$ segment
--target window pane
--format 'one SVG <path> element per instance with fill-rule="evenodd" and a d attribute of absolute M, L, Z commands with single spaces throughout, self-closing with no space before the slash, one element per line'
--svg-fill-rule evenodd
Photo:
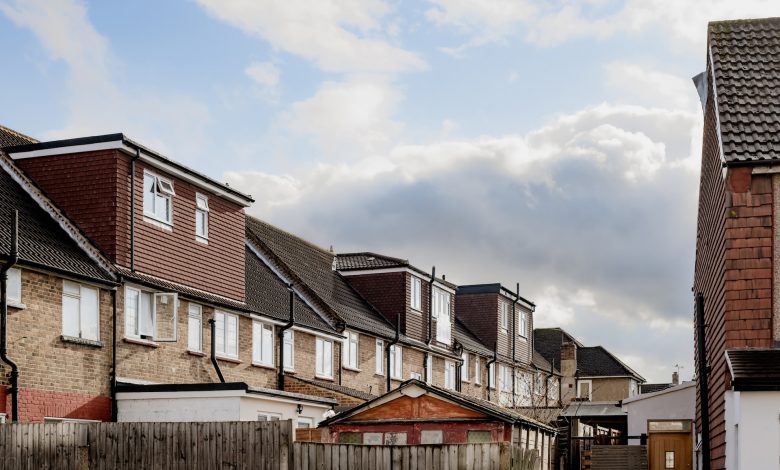
<path fill-rule="evenodd" d="M 225 354 L 225 315 L 220 312 L 215 312 L 215 348 L 217 353 Z"/>
<path fill-rule="evenodd" d="M 62 302 L 62 334 L 68 336 L 75 337 L 79 337 L 79 298 L 68 295 L 63 295 Z"/>
<path fill-rule="evenodd" d="M 475 357 L 475 383 L 477 384 L 481 384 L 481 378 L 480 363 L 480 359 L 477 355 L 477 357 Z"/>
<path fill-rule="evenodd" d="M 316 342 L 316 355 L 315 359 L 316 367 L 316 373 L 323 376 L 323 340 L 317 337 Z"/>
<path fill-rule="evenodd" d="M 9 301 L 14 301 L 21 304 L 21 270 L 13 268 L 7 272 L 8 277 L 7 286 L 7 297 Z"/>
<path fill-rule="evenodd" d="M 323 360 L 324 358 L 324 374 L 329 377 L 332 376 L 332 343 L 329 341 L 325 341 L 323 349 L 324 355 Z"/>
<path fill-rule="evenodd" d="M 81 300 L 80 304 L 81 320 L 81 337 L 87 339 L 98 340 L 99 306 L 98 289 L 81 286 Z"/>
<path fill-rule="evenodd" d="M 284 341 L 285 345 L 284 352 L 284 367 L 290 369 L 294 369 L 294 339 L 293 332 L 287 329 L 284 333 Z"/>
<path fill-rule="evenodd" d="M 199 305 L 190 303 L 188 309 L 188 350 L 202 352 L 202 310 Z"/>
<path fill-rule="evenodd" d="M 140 292 L 140 302 L 138 316 L 138 334 L 142 335 L 153 336 L 153 301 L 152 294 L 147 292 Z"/>
<path fill-rule="evenodd" d="M 271 326 L 267 325 L 263 325 L 262 330 L 262 355 L 261 362 L 268 365 L 273 365 L 273 348 L 274 344 L 273 335 L 273 330 Z"/>
<path fill-rule="evenodd" d="M 126 289 L 125 294 L 125 336 L 138 336 L 137 324 L 138 315 L 139 291 L 132 289 Z"/>
<path fill-rule="evenodd" d="M 196 198 L 196 208 L 204 211 L 208 211 L 208 201 L 207 197 L 199 195 L 197 195 Z"/>
<path fill-rule="evenodd" d="M 144 184 L 143 201 L 144 213 L 155 214 L 155 210 L 154 206 L 155 200 L 155 177 L 148 174 L 144 174 Z"/>
<path fill-rule="evenodd" d="M 375 370 L 377 374 L 384 374 L 384 348 L 382 340 L 376 340 L 376 346 L 375 357 L 376 365 Z"/>
<path fill-rule="evenodd" d="M 462 354 L 463 363 L 461 367 L 461 378 L 464 382 L 469 380 L 469 372 L 468 355 L 467 351 Z"/>
<path fill-rule="evenodd" d="M 206 238 L 207 234 L 207 213 L 200 211 L 196 211 L 196 235 Z"/>
<path fill-rule="evenodd" d="M 237 317 L 234 315 L 226 315 L 227 323 L 227 330 L 226 341 L 227 345 L 226 352 L 228 355 L 237 356 L 237 326 Z"/>

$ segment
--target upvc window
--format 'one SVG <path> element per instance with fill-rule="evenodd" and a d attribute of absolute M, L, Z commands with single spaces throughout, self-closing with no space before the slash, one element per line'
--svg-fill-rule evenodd
<path fill-rule="evenodd" d="M 169 180 L 148 172 L 144 172 L 144 195 L 143 200 L 144 214 L 169 225 L 173 223 L 172 218 L 172 198 L 175 194 L 172 182 Z"/>
<path fill-rule="evenodd" d="M 499 365 L 499 383 L 501 391 L 506 392 L 510 392 L 512 388 L 511 377 L 511 372 L 509 368 L 503 365 Z"/>
<path fill-rule="evenodd" d="M 402 380 L 403 376 L 402 369 L 403 365 L 402 356 L 402 347 L 398 345 L 391 345 L 390 348 L 390 364 L 391 378 L 396 379 Z"/>
<path fill-rule="evenodd" d="M 488 385 L 490 388 L 495 389 L 495 362 L 493 362 L 489 364 L 488 371 Z"/>
<path fill-rule="evenodd" d="M 436 332 L 436 340 L 442 343 L 450 344 L 451 340 L 451 297 L 450 293 L 438 288 L 434 288 L 434 317 L 437 321 Z"/>
<path fill-rule="evenodd" d="M 239 331 L 238 323 L 239 323 L 237 315 L 219 311 L 215 311 L 214 315 L 215 323 L 215 343 L 216 354 L 232 358 L 238 358 L 238 337 Z"/>
<path fill-rule="evenodd" d="M 177 338 L 177 293 L 155 293 L 132 287 L 125 287 L 125 337 L 174 342 Z"/>
<path fill-rule="evenodd" d="M 332 341 L 317 337 L 316 340 L 316 375 L 321 377 L 332 378 L 333 374 L 333 345 Z"/>
<path fill-rule="evenodd" d="M 376 363 L 375 370 L 376 374 L 380 375 L 384 375 L 384 343 L 382 339 L 377 339 L 376 342 L 375 355 L 375 359 Z"/>
<path fill-rule="evenodd" d="M 426 383 L 430 384 L 432 382 L 432 378 L 433 374 L 432 367 L 433 360 L 432 359 L 432 355 L 428 354 L 426 364 L 427 375 L 425 379 Z"/>
<path fill-rule="evenodd" d="M 345 332 L 346 336 L 343 343 L 344 347 L 342 356 L 343 360 L 343 366 L 356 369 L 358 368 L 358 355 L 359 335 L 355 332 Z"/>
<path fill-rule="evenodd" d="M 279 413 L 271 412 L 262 412 L 262 411 L 257 414 L 257 420 L 260 421 L 280 421 L 282 417 L 283 416 Z"/>
<path fill-rule="evenodd" d="M 287 329 L 289 330 L 285 330 L 283 339 L 284 343 L 284 368 L 291 371 L 294 370 L 294 331 Z"/>
<path fill-rule="evenodd" d="M 7 298 L 8 304 L 12 306 L 17 305 L 21 306 L 22 302 L 21 297 L 22 297 L 21 286 L 21 270 L 16 268 L 12 268 L 7 271 Z"/>
<path fill-rule="evenodd" d="M 507 331 L 509 327 L 509 305 L 505 302 L 499 302 L 500 308 L 500 326 L 502 330 Z"/>
<path fill-rule="evenodd" d="M 207 196 L 200 194 L 196 194 L 196 209 L 195 216 L 196 236 L 204 240 L 208 238 L 208 219 L 209 209 Z"/>
<path fill-rule="evenodd" d="M 188 351 L 201 352 L 203 351 L 202 344 L 202 309 L 201 305 L 190 302 L 188 306 Z"/>
<path fill-rule="evenodd" d="M 468 352 L 464 351 L 462 354 L 462 358 L 463 362 L 461 368 L 461 380 L 466 382 L 469 381 L 469 356 Z"/>
<path fill-rule="evenodd" d="M 422 284 L 422 280 L 418 277 L 412 276 L 411 289 L 411 308 L 418 311 L 421 311 Z"/>
<path fill-rule="evenodd" d="M 521 309 L 519 311 L 519 322 L 518 335 L 523 337 L 527 337 L 528 332 L 527 317 L 527 313 Z"/>
<path fill-rule="evenodd" d="M 455 390 L 456 365 L 455 362 L 449 361 L 445 361 L 444 364 L 445 368 L 444 373 L 444 388 Z"/>
<path fill-rule="evenodd" d="M 577 398 L 589 400 L 593 399 L 592 398 L 592 380 L 579 380 L 577 383 Z"/>
<path fill-rule="evenodd" d="M 475 378 L 474 383 L 478 385 L 482 384 L 481 383 L 481 375 L 480 358 L 479 356 L 475 356 L 474 365 L 475 363 Z"/>
<path fill-rule="evenodd" d="M 274 330 L 273 325 L 268 324 L 257 321 L 253 321 L 252 328 L 253 326 L 253 354 L 252 359 L 253 363 L 273 367 L 274 365 Z"/>
<path fill-rule="evenodd" d="M 69 281 L 63 281 L 62 308 L 62 334 L 66 336 L 91 340 L 99 341 L 99 289 L 85 286 Z"/>

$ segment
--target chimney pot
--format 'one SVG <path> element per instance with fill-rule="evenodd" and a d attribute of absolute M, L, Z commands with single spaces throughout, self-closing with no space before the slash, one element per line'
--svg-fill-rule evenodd
<path fill-rule="evenodd" d="M 672 375 L 672 384 L 677 385 L 679 384 L 679 376 L 678 372 L 674 371 Z"/>

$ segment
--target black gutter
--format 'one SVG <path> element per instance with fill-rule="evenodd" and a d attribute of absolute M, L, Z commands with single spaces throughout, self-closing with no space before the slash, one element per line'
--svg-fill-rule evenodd
<path fill-rule="evenodd" d="M 295 294 L 291 284 L 288 285 L 289 297 L 289 321 L 278 329 L 279 347 L 279 365 L 277 381 L 277 389 L 284 391 L 284 378 L 285 374 L 284 365 L 284 337 L 285 331 L 292 327 L 294 324 L 294 298 Z"/>
<path fill-rule="evenodd" d="M 216 321 L 213 317 L 208 320 L 210 325 L 211 335 L 211 348 L 210 359 L 213 366 L 219 378 L 221 383 L 225 383 L 225 380 L 218 363 L 216 357 L 216 350 L 215 325 Z"/>
<path fill-rule="evenodd" d="M 696 324 L 698 340 L 697 345 L 697 379 L 699 383 L 700 396 L 701 436 L 702 466 L 702 470 L 710 470 L 711 466 L 710 457 L 710 441 L 709 390 L 709 367 L 707 366 L 706 347 L 706 328 L 704 314 L 704 295 L 700 292 L 696 294 Z"/>
<path fill-rule="evenodd" d="M 488 372 L 487 396 L 487 400 L 490 401 L 491 392 L 490 377 L 490 369 L 491 365 L 496 363 L 497 359 L 497 342 L 494 342 L 494 348 L 493 355 L 492 359 L 488 361 L 486 365 Z M 494 366 L 493 375 L 493 384 L 494 388 L 498 389 L 498 380 L 497 380 L 495 367 Z"/>
<path fill-rule="evenodd" d="M 386 363 L 387 367 L 386 380 L 386 390 L 388 393 L 391 389 L 391 348 L 399 342 L 400 338 L 400 314 L 396 318 L 396 329 L 395 336 L 393 340 L 387 344 L 386 349 Z"/>
<path fill-rule="evenodd" d="M 135 229 L 135 184 L 136 162 L 140 157 L 140 150 L 136 148 L 136 155 L 131 160 L 131 170 L 130 205 L 130 268 L 131 272 L 135 272 L 135 245 L 134 241 Z"/>
<path fill-rule="evenodd" d="M 8 261 L 0 267 L 0 359 L 6 364 L 11 367 L 11 371 L 9 380 L 11 396 L 12 418 L 13 423 L 18 423 L 18 382 L 19 370 L 17 364 L 7 356 L 7 326 L 8 306 L 7 291 L 8 271 L 19 261 L 18 248 L 18 210 L 14 210 L 11 230 L 10 251 Z"/>
<path fill-rule="evenodd" d="M 429 282 L 429 300 L 428 325 L 426 339 L 426 347 L 429 348 L 433 338 L 432 332 L 433 322 L 433 288 L 435 280 L 435 267 L 433 265 Z M 432 371 L 430 371 L 428 366 L 430 353 L 426 349 L 424 360 L 425 382 L 430 383 L 432 379 Z"/>
<path fill-rule="evenodd" d="M 116 398 L 117 378 L 117 356 L 116 352 L 117 340 L 117 311 L 116 288 L 111 290 L 112 306 L 112 361 L 110 382 L 112 406 L 111 417 L 112 422 L 116 422 L 118 418 L 118 406 Z"/>

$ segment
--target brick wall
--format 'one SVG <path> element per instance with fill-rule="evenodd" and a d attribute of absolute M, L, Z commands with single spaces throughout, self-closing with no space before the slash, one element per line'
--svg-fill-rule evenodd
<path fill-rule="evenodd" d="M 349 284 L 367 300 L 395 326 L 397 317 L 401 317 L 401 328 L 405 333 L 405 315 L 407 302 L 406 287 L 406 274 L 402 272 L 383 273 L 379 272 L 371 274 L 355 275 L 345 277 Z"/>
<path fill-rule="evenodd" d="M 62 279 L 53 275 L 22 268 L 22 302 L 26 308 L 20 309 L 9 307 L 8 340 L 8 354 L 20 367 L 19 385 L 20 421 L 41 421 L 44 416 L 110 420 L 111 300 L 110 291 L 100 290 L 100 315 L 99 336 L 103 346 L 94 346 L 62 341 Z M 7 386 L 9 368 L 0 366 L 2 373 L 0 387 Z M 10 412 L 10 395 L 7 400 L 0 398 L 0 412 Z"/>
<path fill-rule="evenodd" d="M 364 403 L 364 400 L 342 393 L 313 384 L 297 380 L 295 376 L 285 376 L 285 390 L 290 392 L 335 399 L 337 400 L 340 406 L 355 406 Z"/>
<path fill-rule="evenodd" d="M 456 315 L 479 340 L 491 350 L 494 344 L 498 341 L 498 310 L 497 295 L 490 293 L 485 293 L 481 294 L 457 294 Z"/>

